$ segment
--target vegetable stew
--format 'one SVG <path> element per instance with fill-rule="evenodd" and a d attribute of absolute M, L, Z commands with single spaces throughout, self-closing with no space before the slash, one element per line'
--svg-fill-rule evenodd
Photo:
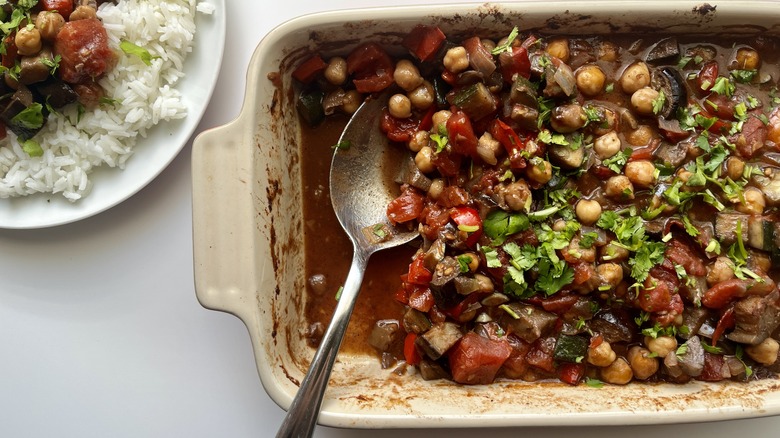
<path fill-rule="evenodd" d="M 779 42 L 767 37 L 702 39 L 676 35 L 591 37 L 522 34 L 517 28 L 506 34 L 451 39 L 436 27 L 418 25 L 402 40 L 406 56 L 393 59 L 386 47 L 367 41 L 342 58 L 314 56 L 302 62 L 292 76 L 300 83 L 299 112 L 313 143 L 322 143 L 368 95 L 391 90 L 380 128 L 395 145 L 409 150 L 409 162 L 399 176 L 399 195 L 387 208 L 388 219 L 399 227 L 418 227 L 423 238 L 403 254 L 402 268 L 386 262 L 372 274 L 378 278 L 366 300 L 383 299 L 382 312 L 358 315 L 373 322 L 361 340 L 378 352 L 383 366 L 399 371 L 414 367 L 423 379 L 449 379 L 462 384 L 488 384 L 496 379 L 557 380 L 570 384 L 626 384 L 633 381 L 747 380 L 774 377 L 778 367 L 780 307 L 776 261 L 780 253 L 780 98 L 777 94 Z M 329 295 L 323 295 L 323 258 L 308 254 L 309 288 L 319 291 L 308 305 L 313 328 L 308 335 L 316 343 Z M 306 190 L 320 194 L 308 203 L 307 212 L 323 208 L 324 186 L 307 174 Z M 335 140 L 329 145 L 318 145 L 325 163 Z"/>

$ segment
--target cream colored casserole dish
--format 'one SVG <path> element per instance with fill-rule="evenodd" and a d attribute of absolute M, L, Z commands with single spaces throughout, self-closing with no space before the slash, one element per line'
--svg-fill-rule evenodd
<path fill-rule="evenodd" d="M 304 250 L 302 241 L 301 144 L 290 74 L 297 63 L 313 52 L 344 54 L 360 42 L 368 40 L 395 45 L 417 23 L 440 25 L 445 34 L 469 32 L 503 34 L 516 25 L 523 31 L 538 28 L 569 34 L 606 34 L 636 30 L 709 35 L 731 33 L 780 35 L 780 3 L 773 1 L 733 1 L 707 4 L 696 1 L 538 2 L 369 9 L 332 12 L 302 17 L 278 26 L 259 43 L 249 67 L 247 89 L 242 112 L 235 121 L 201 134 L 193 144 L 193 179 L 194 265 L 197 297 L 204 307 L 234 314 L 248 327 L 262 384 L 275 402 L 287 409 L 314 353 L 302 336 L 308 325 L 303 316 Z M 721 420 L 780 414 L 780 380 L 772 379 L 748 383 L 635 384 L 597 388 L 551 383 L 504 381 L 485 386 L 461 386 L 449 381 L 424 381 L 417 375 L 399 376 L 381 368 L 376 356 L 340 354 L 322 408 L 319 423 L 330 426 L 375 428 L 643 424 Z"/>

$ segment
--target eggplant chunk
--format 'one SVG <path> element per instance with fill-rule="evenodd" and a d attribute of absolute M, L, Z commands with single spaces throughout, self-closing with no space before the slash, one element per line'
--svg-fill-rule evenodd
<path fill-rule="evenodd" d="M 645 60 L 646 62 L 651 63 L 671 62 L 680 56 L 680 48 L 677 39 L 674 37 L 668 37 L 659 41 L 649 48 Z"/>
<path fill-rule="evenodd" d="M 553 329 L 558 317 L 554 314 L 535 307 L 518 303 L 507 304 L 512 312 L 506 312 L 503 320 L 514 334 L 525 341 L 530 343 L 547 334 Z"/>
<path fill-rule="evenodd" d="M 442 287 L 451 281 L 460 274 L 460 265 L 456 258 L 446 256 L 436 265 L 431 282 L 431 285 L 438 288 Z"/>
<path fill-rule="evenodd" d="M 682 142 L 671 143 L 667 142 L 662 142 L 660 146 L 655 150 L 655 155 L 658 160 L 665 165 L 674 168 L 676 168 L 684 162 L 686 157 L 688 148 L 686 143 Z"/>
<path fill-rule="evenodd" d="M 431 359 L 436 360 L 440 358 L 463 336 L 457 324 L 450 322 L 436 323 L 432 328 L 417 338 L 415 342 L 417 346 L 421 348 Z"/>
<path fill-rule="evenodd" d="M 653 87 L 664 93 L 664 103 L 658 115 L 667 120 L 674 120 L 678 109 L 687 105 L 687 91 L 684 80 L 678 71 L 672 67 L 661 67 L 663 68 L 654 69 L 652 73 L 652 83 Z"/>
<path fill-rule="evenodd" d="M 753 176 L 753 179 L 763 193 L 766 199 L 770 205 L 776 205 L 780 204 L 780 172 L 776 171 L 773 171 L 770 178 L 762 175 Z"/>
<path fill-rule="evenodd" d="M 558 145 L 554 144 L 549 146 L 549 153 L 550 161 L 563 169 L 570 170 L 578 169 L 582 164 L 585 157 L 584 148 L 580 147 L 573 149 L 565 145 Z"/>
<path fill-rule="evenodd" d="M 401 341 L 402 337 L 401 325 L 398 320 L 392 319 L 377 320 L 368 338 L 369 344 L 380 352 L 388 352 L 394 344 L 397 344 Z"/>
<path fill-rule="evenodd" d="M 776 291 L 764 297 L 758 296 L 749 296 L 736 302 L 734 309 L 736 324 L 734 331 L 726 335 L 727 338 L 736 342 L 752 345 L 757 345 L 766 339 L 780 324 L 780 304 L 778 301 L 780 294 Z"/>
<path fill-rule="evenodd" d="M 684 373 L 692 377 L 696 377 L 702 374 L 704 363 L 704 349 L 698 336 L 693 336 L 685 342 L 680 354 L 676 354 L 679 365 Z"/>

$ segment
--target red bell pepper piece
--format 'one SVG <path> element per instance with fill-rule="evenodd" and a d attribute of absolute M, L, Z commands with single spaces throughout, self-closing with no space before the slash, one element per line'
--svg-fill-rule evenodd
<path fill-rule="evenodd" d="M 305 61 L 299 66 L 295 70 L 292 74 L 292 77 L 303 84 L 307 84 L 314 80 L 320 72 L 321 72 L 328 66 L 319 55 L 314 55 Z"/>
<path fill-rule="evenodd" d="M 505 82 L 512 83 L 515 73 L 525 78 L 530 78 L 530 73 L 531 65 L 526 47 L 521 46 L 519 47 L 512 47 L 509 52 L 502 52 L 499 56 L 500 71 Z"/>
<path fill-rule="evenodd" d="M 467 115 L 463 112 L 459 110 L 453 113 L 447 121 L 446 126 L 449 141 L 452 146 L 453 152 L 458 154 L 475 158 L 477 157 L 476 149 L 478 140 L 474 132 L 470 121 Z"/>
<path fill-rule="evenodd" d="M 415 343 L 418 335 L 414 333 L 408 333 L 404 341 L 404 357 L 406 362 L 410 365 L 417 365 L 421 361 L 421 357 L 419 353 L 416 348 Z"/>
<path fill-rule="evenodd" d="M 584 376 L 585 372 L 585 365 L 581 363 L 561 363 L 558 368 L 559 375 L 559 379 L 565 383 L 572 385 L 577 385 L 581 381 Z"/>
<path fill-rule="evenodd" d="M 450 216 L 457 226 L 459 230 L 469 232 L 469 236 L 465 242 L 467 246 L 472 247 L 477 243 L 482 234 L 483 226 L 483 222 L 477 210 L 469 207 L 462 206 L 452 208 L 450 212 Z"/>
<path fill-rule="evenodd" d="M 418 285 L 427 286 L 430 282 L 432 278 L 432 272 L 424 266 L 424 254 L 420 252 L 413 260 L 409 267 L 407 282 Z"/>
<path fill-rule="evenodd" d="M 402 44 L 417 58 L 422 61 L 427 61 L 436 54 L 446 38 L 441 29 L 435 26 L 428 26 L 420 24 L 413 28 L 411 32 L 403 39 Z"/>

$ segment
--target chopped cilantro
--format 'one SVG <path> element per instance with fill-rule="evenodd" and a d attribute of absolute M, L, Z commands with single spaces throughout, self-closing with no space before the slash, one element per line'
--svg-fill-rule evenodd
<path fill-rule="evenodd" d="M 723 96 L 730 97 L 732 96 L 735 90 L 735 86 L 731 83 L 729 79 L 721 76 L 716 79 L 715 82 L 710 90 L 711 91 Z"/>
<path fill-rule="evenodd" d="M 616 173 L 621 173 L 628 160 L 631 156 L 634 151 L 630 148 L 625 148 L 613 156 L 602 161 L 602 164 L 610 169 Z"/>
<path fill-rule="evenodd" d="M 504 242 L 506 238 L 516 233 L 527 230 L 530 226 L 530 222 L 527 215 L 520 213 L 512 213 L 501 210 L 496 210 L 489 213 L 483 222 L 483 232 L 493 240 L 494 244 L 500 244 Z"/>
<path fill-rule="evenodd" d="M 24 152 L 28 154 L 28 156 L 33 157 L 39 157 L 43 155 L 43 150 L 38 142 L 31 139 L 25 140 L 27 141 L 22 142 L 21 146 Z"/>
<path fill-rule="evenodd" d="M 127 55 L 137 56 L 142 62 L 148 66 L 150 66 L 152 60 L 159 57 L 153 57 L 148 50 L 141 47 L 129 41 L 121 40 L 119 45 L 120 49 Z"/>
<path fill-rule="evenodd" d="M 338 149 L 345 150 L 350 148 L 351 144 L 350 140 L 342 140 L 337 143 L 330 148 L 334 149 Z"/>
<path fill-rule="evenodd" d="M 503 52 L 510 52 L 511 54 L 512 45 L 517 37 L 519 33 L 519 29 L 515 26 L 510 32 L 508 36 L 506 41 L 502 44 L 495 47 L 491 52 L 494 55 L 498 55 Z"/>
<path fill-rule="evenodd" d="M 658 95 L 652 102 L 652 108 L 653 114 L 659 114 L 662 110 L 666 102 L 666 98 L 665 94 L 663 90 L 661 90 Z"/>
<path fill-rule="evenodd" d="M 754 70 L 743 70 L 739 69 L 737 70 L 732 70 L 730 73 L 731 77 L 737 82 L 744 83 L 748 83 L 752 81 L 758 75 L 758 70 L 752 69 Z"/>
<path fill-rule="evenodd" d="M 429 138 L 436 143 L 436 147 L 434 150 L 437 154 L 443 152 L 446 147 L 448 143 L 448 139 L 446 135 L 433 133 L 435 134 L 429 134 Z"/>

